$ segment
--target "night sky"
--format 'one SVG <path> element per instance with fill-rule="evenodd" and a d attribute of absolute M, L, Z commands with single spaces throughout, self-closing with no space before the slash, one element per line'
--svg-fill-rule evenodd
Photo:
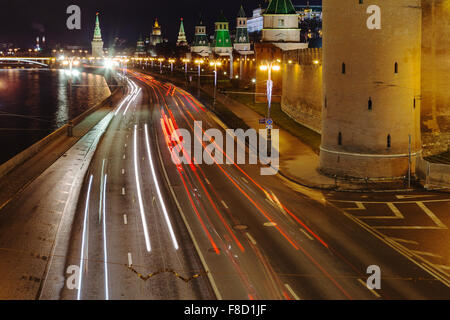
<path fill-rule="evenodd" d="M 101 12 L 100 20 L 105 47 L 116 36 L 127 40 L 130 46 L 134 46 L 140 33 L 144 35 L 149 34 L 155 17 L 157 17 L 162 26 L 163 36 L 173 42 L 176 41 L 179 27 L 179 19 L 183 16 L 187 36 L 189 41 L 193 39 L 194 27 L 201 11 L 208 28 L 208 34 L 213 30 L 213 24 L 222 9 L 231 23 L 230 28 L 234 29 L 236 15 L 242 3 L 248 16 L 252 16 L 252 10 L 265 0 L 158 0 L 39 0 L 0 0 L 0 43 L 11 42 L 23 48 L 30 48 L 34 45 L 36 37 L 45 35 L 49 44 L 78 45 L 89 47 L 92 39 L 96 11 Z M 80 6 L 82 23 L 81 30 L 69 31 L 66 26 L 67 15 L 66 8 L 73 4 Z M 306 0 L 293 0 L 293 4 L 306 4 Z M 321 4 L 321 0 L 310 0 L 311 4 Z"/>

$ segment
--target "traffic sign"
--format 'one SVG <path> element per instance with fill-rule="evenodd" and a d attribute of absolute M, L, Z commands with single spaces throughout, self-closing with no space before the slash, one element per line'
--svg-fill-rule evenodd
<path fill-rule="evenodd" d="M 266 124 L 271 126 L 272 124 L 273 126 L 273 120 L 271 119 L 267 119 Z"/>
<path fill-rule="evenodd" d="M 259 119 L 259 124 L 265 124 L 266 123 L 266 119 L 264 117 L 263 119 Z"/>
<path fill-rule="evenodd" d="M 266 129 L 271 130 L 273 129 L 273 125 L 270 125 L 266 124 Z"/>

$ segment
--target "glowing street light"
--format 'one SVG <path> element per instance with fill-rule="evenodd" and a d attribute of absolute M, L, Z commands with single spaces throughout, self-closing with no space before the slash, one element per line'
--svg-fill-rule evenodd
<path fill-rule="evenodd" d="M 162 74 L 162 62 L 166 59 L 162 58 L 158 58 L 158 60 L 160 63 L 160 74 Z"/>
<path fill-rule="evenodd" d="M 188 68 L 188 64 L 190 61 L 190 59 L 185 58 L 182 60 L 185 64 L 185 73 L 187 77 Z"/>
<path fill-rule="evenodd" d="M 201 70 L 201 66 L 204 62 L 204 60 L 202 59 L 197 59 L 193 62 L 198 65 L 198 85 L 200 88 L 200 84 Z"/>
<path fill-rule="evenodd" d="M 269 120 L 271 122 L 270 112 L 271 110 L 271 104 L 272 96 L 273 82 L 271 78 L 271 75 L 272 71 L 276 71 L 274 72 L 280 71 L 281 68 L 279 64 L 280 60 L 275 60 L 277 61 L 268 62 L 264 64 L 262 64 L 259 68 L 262 72 L 268 71 L 267 90 L 268 110 L 266 124 Z M 269 124 L 267 128 L 268 130 L 268 156 L 272 155 L 271 154 L 272 145 L 271 132 L 271 128 Z"/>
<path fill-rule="evenodd" d="M 214 66 L 214 96 L 213 105 L 217 104 L 216 103 L 216 99 L 217 83 L 217 67 L 218 67 L 222 66 L 222 62 L 220 60 L 210 61 L 210 66 Z"/>
<path fill-rule="evenodd" d="M 168 62 L 170 63 L 171 67 L 171 73 L 173 73 L 173 64 L 177 61 L 174 59 L 169 59 Z"/>

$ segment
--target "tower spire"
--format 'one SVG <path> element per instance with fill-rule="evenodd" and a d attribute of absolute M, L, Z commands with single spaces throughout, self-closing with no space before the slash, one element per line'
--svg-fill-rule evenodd
<path fill-rule="evenodd" d="M 92 55 L 96 57 L 103 57 L 103 44 L 104 44 L 102 40 L 100 24 L 99 19 L 99 12 L 97 12 L 96 15 L 96 20 L 95 24 L 94 35 L 92 43 Z"/>
<path fill-rule="evenodd" d="M 187 41 L 185 32 L 184 27 L 183 18 L 181 18 L 181 20 L 179 32 L 177 43 L 177 46 L 185 46 L 187 45 Z"/>

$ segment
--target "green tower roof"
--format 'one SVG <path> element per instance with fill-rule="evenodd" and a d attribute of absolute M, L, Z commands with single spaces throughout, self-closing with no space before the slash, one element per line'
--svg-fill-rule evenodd
<path fill-rule="evenodd" d="M 271 0 L 265 13 L 266 14 L 296 14 L 296 12 L 291 0 Z"/>
<path fill-rule="evenodd" d="M 181 34 L 185 34 L 184 24 L 183 22 L 183 18 L 181 18 L 181 21 L 179 33 Z"/>
<path fill-rule="evenodd" d="M 241 6 L 238 14 L 238 18 L 246 18 L 246 14 L 244 9 L 242 5 Z"/>
<path fill-rule="evenodd" d="M 99 13 L 96 13 L 96 20 L 94 34 L 94 38 L 97 39 L 101 39 L 101 32 L 99 20 Z"/>
<path fill-rule="evenodd" d="M 228 22 L 228 21 L 224 15 L 223 11 L 221 11 L 218 19 L 216 22 Z"/>

